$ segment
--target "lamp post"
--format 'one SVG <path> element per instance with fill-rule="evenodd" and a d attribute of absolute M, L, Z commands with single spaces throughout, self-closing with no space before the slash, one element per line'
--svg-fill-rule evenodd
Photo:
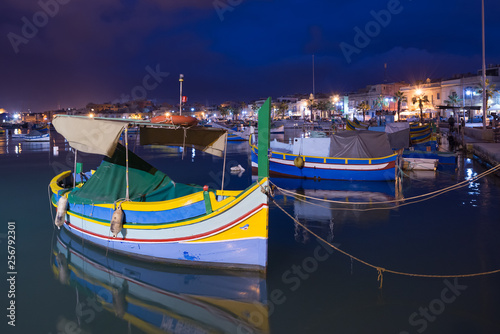
<path fill-rule="evenodd" d="M 183 114 L 182 113 L 182 84 L 184 80 L 184 75 L 182 74 L 179 75 L 180 89 L 180 94 L 179 111 L 179 115 Z"/>
<path fill-rule="evenodd" d="M 472 91 L 470 89 L 466 89 L 466 95 L 470 97 L 470 106 L 469 110 L 470 120 L 471 124 L 473 120 L 472 109 Z"/>

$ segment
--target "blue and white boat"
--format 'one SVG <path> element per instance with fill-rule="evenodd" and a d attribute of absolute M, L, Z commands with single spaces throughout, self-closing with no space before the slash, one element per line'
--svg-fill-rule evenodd
<path fill-rule="evenodd" d="M 45 142 L 50 141 L 50 133 L 42 133 L 36 130 L 34 130 L 27 134 L 22 137 L 21 137 L 24 141 L 31 142 Z"/>
<path fill-rule="evenodd" d="M 363 131 L 344 131 L 326 138 L 294 138 L 293 143 L 289 144 L 272 141 L 270 146 L 272 150 L 269 154 L 269 167 L 271 176 L 314 179 L 338 180 L 375 181 L 390 181 L 395 180 L 397 155 L 392 151 L 386 134 L 381 132 Z M 258 155 L 259 149 L 250 139 L 252 167 L 255 171 L 258 166 Z"/>

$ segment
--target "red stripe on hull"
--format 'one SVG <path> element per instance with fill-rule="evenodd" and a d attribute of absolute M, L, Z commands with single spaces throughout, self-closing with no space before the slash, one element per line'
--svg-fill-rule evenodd
<path fill-rule="evenodd" d="M 217 229 L 211 231 L 196 235 L 188 237 L 175 238 L 169 239 L 122 239 L 114 238 L 107 236 L 100 235 L 80 228 L 70 223 L 66 222 L 68 226 L 76 230 L 81 232 L 98 238 L 112 240 L 120 240 L 132 242 L 145 242 L 152 243 L 173 242 L 186 241 L 198 239 L 209 236 L 213 234 L 224 230 L 238 224 L 242 220 L 243 220 L 257 212 L 263 207 L 267 207 L 268 205 L 263 203 L 257 207 L 238 218 L 227 224 Z"/>

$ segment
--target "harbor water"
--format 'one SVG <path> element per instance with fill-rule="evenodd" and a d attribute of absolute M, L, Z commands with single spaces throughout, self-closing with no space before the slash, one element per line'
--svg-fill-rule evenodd
<path fill-rule="evenodd" d="M 55 175 L 65 170 L 73 170 L 75 154 L 60 135 L 52 130 L 50 142 L 25 142 L 10 135 L 0 134 L 0 252 L 4 278 L 1 285 L 2 333 L 341 333 L 500 333 L 500 273 L 461 278 L 463 274 L 484 273 L 500 269 L 500 178 L 492 174 L 473 180 L 490 168 L 470 156 L 460 155 L 456 166 L 447 166 L 437 171 L 405 172 L 399 182 L 352 182 L 275 179 L 274 203 L 270 203 L 268 252 L 268 265 L 266 274 L 206 270 L 147 263 L 118 256 L 109 250 L 96 248 L 53 227 L 54 209 L 50 204 L 47 185 Z M 189 149 L 156 146 L 140 147 L 132 133 L 129 142 L 131 150 L 178 182 L 235 190 L 247 188 L 252 182 L 248 142 L 229 143 L 224 173 L 222 159 Z M 79 153 L 77 159 L 87 171 L 98 166 L 101 157 Z M 467 180 L 461 188 L 451 188 L 434 197 L 407 199 L 450 187 Z M 230 173 L 230 167 L 239 165 L 245 168 L 244 172 Z M 444 277 L 419 277 L 411 274 L 436 275 Z M 331 245 L 347 253 L 343 255 Z"/>

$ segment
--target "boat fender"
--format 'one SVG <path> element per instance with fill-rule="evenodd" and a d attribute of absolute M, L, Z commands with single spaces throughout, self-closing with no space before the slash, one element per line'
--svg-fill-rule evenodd
<path fill-rule="evenodd" d="M 57 206 L 57 210 L 56 217 L 54 222 L 55 226 L 59 229 L 65 223 L 65 219 L 67 210 L 68 201 L 67 197 L 63 196 L 61 196 L 58 201 Z"/>
<path fill-rule="evenodd" d="M 304 166 L 304 161 L 303 157 L 299 155 L 300 156 L 297 156 L 294 160 L 294 165 L 300 169 L 302 169 Z"/>
<path fill-rule="evenodd" d="M 112 289 L 112 298 L 113 298 L 112 302 L 114 311 L 116 316 L 120 318 L 124 317 L 127 311 L 128 304 L 126 300 L 126 296 L 128 291 L 128 286 L 127 281 L 124 281 L 122 285 L 119 289 L 115 289 L 117 288 Z"/>
<path fill-rule="evenodd" d="M 115 239 L 122 229 L 123 217 L 124 214 L 122 209 L 121 208 L 121 204 L 113 213 L 110 225 L 110 230 L 114 239 Z"/>

